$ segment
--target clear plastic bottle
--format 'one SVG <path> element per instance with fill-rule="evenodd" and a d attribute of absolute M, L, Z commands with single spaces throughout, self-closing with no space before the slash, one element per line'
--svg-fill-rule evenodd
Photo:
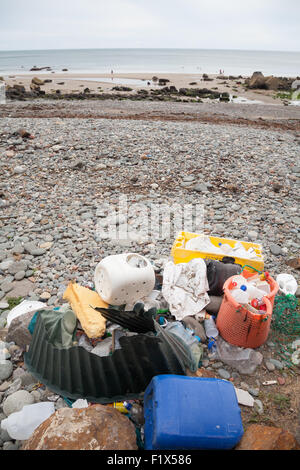
<path fill-rule="evenodd" d="M 165 331 L 169 332 L 169 333 L 173 334 L 179 338 L 186 344 L 189 346 L 194 342 L 194 338 L 192 335 L 192 331 L 185 328 L 181 322 L 177 321 L 170 323 L 166 326 Z"/>
<path fill-rule="evenodd" d="M 247 289 L 247 291 L 249 295 L 249 299 L 250 301 L 254 299 L 262 300 L 262 299 L 266 294 L 267 293 L 259 289 L 254 285 L 252 285 L 248 284 Z"/>
<path fill-rule="evenodd" d="M 217 356 L 216 340 L 219 335 L 219 332 L 215 324 L 214 317 L 212 316 L 207 316 L 204 321 L 204 325 L 206 334 L 209 340 L 208 345 L 208 354 L 211 359 L 212 359 Z"/>
<path fill-rule="evenodd" d="M 210 338 L 217 338 L 219 334 L 219 332 L 215 324 L 214 317 L 212 316 L 207 316 L 207 317 L 204 321 L 205 332 L 207 337 Z"/>
<path fill-rule="evenodd" d="M 140 405 L 136 403 L 123 402 L 124 406 L 128 411 L 131 419 L 136 425 L 140 426 L 144 424 L 144 416 L 143 407 Z"/>
<path fill-rule="evenodd" d="M 165 329 L 167 331 L 171 334 L 177 337 L 185 347 L 189 349 L 192 357 L 192 366 L 194 370 L 197 370 L 202 353 L 202 349 L 199 343 L 201 340 L 199 336 L 194 335 L 193 330 L 188 328 L 186 329 L 181 322 L 176 321 L 176 322 L 169 323 Z"/>
<path fill-rule="evenodd" d="M 242 304 L 248 304 L 249 300 L 249 294 L 247 290 L 247 286 L 244 284 L 245 285 L 241 285 L 239 289 L 235 289 L 231 291 L 231 294 L 237 303 Z"/>
<path fill-rule="evenodd" d="M 264 281 L 257 282 L 256 286 L 257 288 L 258 289 L 264 292 L 266 295 L 270 294 L 271 290 L 270 285 L 267 281 L 263 280 Z"/>

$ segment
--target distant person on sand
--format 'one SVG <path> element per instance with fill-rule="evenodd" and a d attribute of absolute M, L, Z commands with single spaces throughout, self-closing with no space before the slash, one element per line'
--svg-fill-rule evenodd
<path fill-rule="evenodd" d="M 113 75 L 114 73 L 112 69 L 111 71 L 112 81 L 113 79 Z"/>

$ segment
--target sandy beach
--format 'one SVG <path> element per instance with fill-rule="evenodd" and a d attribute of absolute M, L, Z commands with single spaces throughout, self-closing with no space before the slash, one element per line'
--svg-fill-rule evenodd
<path fill-rule="evenodd" d="M 4 76 L 5 81 L 8 86 L 19 85 L 23 85 L 29 92 L 31 82 L 34 77 L 44 80 L 51 80 L 51 83 L 45 83 L 41 88 L 47 93 L 54 93 L 59 90 L 63 93 L 82 93 L 84 89 L 89 88 L 91 93 L 114 93 L 113 87 L 127 86 L 133 90 L 127 93 L 133 94 L 142 89 L 150 90 L 163 88 L 156 83 L 152 82 L 152 78 L 156 75 L 158 79 L 168 79 L 167 86 L 174 86 L 178 89 L 183 88 L 205 88 L 222 93 L 227 92 L 239 102 L 261 103 L 270 104 L 281 104 L 282 100 L 277 97 L 277 92 L 270 90 L 245 90 L 243 83 L 247 77 L 231 79 L 225 76 L 215 75 L 209 75 L 209 81 L 204 80 L 202 74 L 175 74 L 170 73 L 161 75 L 140 73 L 116 74 L 93 74 L 57 73 L 33 72 L 32 73 L 22 74 L 14 76 Z"/>

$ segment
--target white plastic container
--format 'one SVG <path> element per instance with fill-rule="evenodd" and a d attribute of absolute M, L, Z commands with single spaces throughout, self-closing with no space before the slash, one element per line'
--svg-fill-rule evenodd
<path fill-rule="evenodd" d="M 249 294 L 247 291 L 247 287 L 244 285 L 243 285 L 238 289 L 233 289 L 231 292 L 232 297 L 236 300 L 237 303 L 242 304 L 247 304 L 249 301 Z"/>
<path fill-rule="evenodd" d="M 154 288 L 155 284 L 155 274 L 154 269 L 150 262 L 144 257 L 138 254 L 132 253 L 127 253 L 123 254 L 109 256 L 103 259 L 96 267 L 94 278 L 95 286 L 96 290 L 102 299 L 109 304 L 119 306 L 119 305 L 130 304 L 147 297 Z"/>
<path fill-rule="evenodd" d="M 232 276 L 231 281 L 232 279 L 232 282 L 237 284 L 237 285 L 233 290 L 232 288 L 231 294 L 234 289 L 238 289 L 243 285 L 245 285 L 247 281 L 246 280 L 242 275 L 234 275 L 236 276 Z"/>

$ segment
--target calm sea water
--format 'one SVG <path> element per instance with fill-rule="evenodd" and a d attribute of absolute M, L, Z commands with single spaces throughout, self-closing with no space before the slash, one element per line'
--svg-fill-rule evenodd
<path fill-rule="evenodd" d="M 8 75 L 20 73 L 28 73 L 33 66 L 42 67 L 51 67 L 52 71 L 61 72 L 64 67 L 74 73 L 110 73 L 111 69 L 116 73 L 191 73 L 200 74 L 205 73 L 212 74 L 219 73 L 221 68 L 225 74 L 240 75 L 250 75 L 255 71 L 261 71 L 266 75 L 288 76 L 293 77 L 300 76 L 300 52 L 250 51 L 228 50 L 178 49 L 82 49 L 75 50 L 0 51 L 0 75 Z"/>

